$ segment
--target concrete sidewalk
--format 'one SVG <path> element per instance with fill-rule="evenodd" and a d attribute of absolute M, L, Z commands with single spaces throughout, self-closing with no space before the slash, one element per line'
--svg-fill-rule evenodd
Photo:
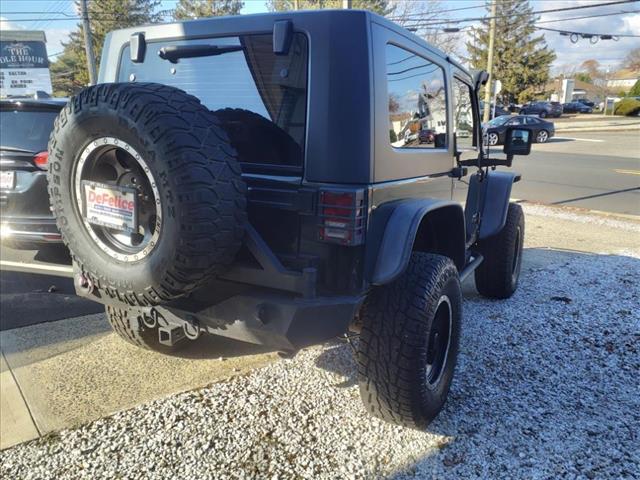
<path fill-rule="evenodd" d="M 112 333 L 103 315 L 97 314 L 0 332 L 0 347 L 2 351 L 0 403 L 0 448 L 5 448 L 62 429 L 85 423 L 150 400 L 193 389 L 243 373 L 277 359 L 273 353 L 266 353 L 258 347 L 217 337 L 205 337 L 173 356 L 166 356 L 138 349 L 123 342 Z M 548 264 L 550 258 L 571 252 L 607 253 L 621 255 L 640 252 L 640 217 L 622 216 L 587 212 L 579 209 L 540 206 L 524 204 L 526 216 L 526 237 L 523 269 L 534 269 Z M 473 279 L 463 285 L 466 292 L 473 292 Z"/>
<path fill-rule="evenodd" d="M 640 130 L 640 117 L 607 116 L 599 114 L 591 114 L 587 115 L 577 115 L 550 120 L 554 123 L 556 129 L 556 133 L 590 131 L 617 131 Z"/>

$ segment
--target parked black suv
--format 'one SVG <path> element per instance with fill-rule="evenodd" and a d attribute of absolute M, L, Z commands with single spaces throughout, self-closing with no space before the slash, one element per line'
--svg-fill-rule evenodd
<path fill-rule="evenodd" d="M 528 154 L 532 141 L 529 130 L 513 128 L 506 133 L 505 158 L 495 159 L 482 150 L 477 91 L 488 78 L 485 72 L 473 76 L 444 53 L 382 17 L 364 11 L 317 11 L 229 17 L 132 28 L 111 33 L 104 42 L 99 85 L 85 89 L 60 113 L 50 144 L 49 190 L 63 238 L 73 253 L 77 293 L 105 304 L 111 325 L 126 341 L 162 351 L 208 332 L 262 344 L 290 353 L 350 331 L 359 333 L 358 354 L 360 391 L 371 413 L 401 425 L 422 428 L 442 409 L 452 379 L 458 347 L 462 310 L 460 282 L 474 272 L 478 291 L 491 298 L 508 298 L 517 288 L 524 235 L 522 207 L 509 203 L 511 186 L 520 176 L 491 168 L 510 165 L 514 154 Z M 465 210 L 452 199 L 452 189 L 469 187 Z"/>
<path fill-rule="evenodd" d="M 559 117 L 562 115 L 563 111 L 562 105 L 558 102 L 530 102 L 530 103 L 523 105 L 519 113 L 522 115 L 537 115 L 542 118 L 549 117 Z"/>
<path fill-rule="evenodd" d="M 0 208 L 1 236 L 3 244 L 16 248 L 37 248 L 43 244 L 62 243 L 61 237 L 50 209 L 47 191 L 46 173 L 48 161 L 47 144 L 56 117 L 65 104 L 67 99 L 12 99 L 0 100 Z"/>

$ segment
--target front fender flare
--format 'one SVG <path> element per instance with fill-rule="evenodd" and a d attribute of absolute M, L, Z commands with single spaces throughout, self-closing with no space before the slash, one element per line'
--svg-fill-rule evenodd
<path fill-rule="evenodd" d="M 488 173 L 485 179 L 481 183 L 477 174 L 471 175 L 465 208 L 466 228 L 470 234 L 473 230 L 473 218 L 475 214 L 480 213 L 480 226 L 478 239 L 486 239 L 499 233 L 505 225 L 512 187 L 514 183 L 520 180 L 520 175 L 512 172 L 494 171 Z"/>
<path fill-rule="evenodd" d="M 365 257 L 365 277 L 372 285 L 383 285 L 395 280 L 406 268 L 409 262 L 418 231 L 424 218 L 431 213 L 445 209 L 452 214 L 449 221 L 455 222 L 456 228 L 451 230 L 460 233 L 460 238 L 451 239 L 452 259 L 460 271 L 464 266 L 465 257 L 464 213 L 461 205 L 456 202 L 425 198 L 394 201 L 383 204 L 372 213 L 368 230 L 367 249 Z"/>

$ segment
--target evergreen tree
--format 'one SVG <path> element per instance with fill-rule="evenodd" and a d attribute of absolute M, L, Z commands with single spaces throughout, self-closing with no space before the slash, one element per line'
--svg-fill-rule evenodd
<path fill-rule="evenodd" d="M 394 4 L 389 0 L 352 0 L 352 9 L 359 9 L 368 10 L 384 16 L 388 15 L 394 11 Z M 322 9 L 338 9 L 342 7 L 342 0 L 297 0 L 299 10 Z M 268 0 L 267 5 L 270 11 L 285 11 L 294 10 L 296 5 L 296 0 Z"/>
<path fill-rule="evenodd" d="M 179 0 L 173 17 L 177 20 L 195 18 L 201 18 L 214 16 L 239 15 L 245 3 L 241 0 Z"/>
<path fill-rule="evenodd" d="M 500 96 L 505 104 L 513 102 L 522 103 L 532 99 L 544 93 L 544 88 L 549 79 L 550 66 L 557 56 L 547 46 L 543 35 L 535 36 L 535 22 L 537 18 L 533 13 L 528 0 L 502 0 L 497 3 L 497 12 L 493 62 L 493 78 L 502 81 L 502 91 Z M 486 69 L 489 39 L 489 20 L 483 20 L 481 26 L 472 29 L 472 40 L 467 43 L 468 59 L 472 67 L 478 69 Z"/>
<path fill-rule="evenodd" d="M 99 65 L 103 44 L 106 34 L 112 30 L 156 22 L 162 20 L 162 14 L 155 10 L 160 3 L 160 0 L 100 0 L 87 3 L 93 38 L 93 48 L 97 64 Z M 64 51 L 51 66 L 53 89 L 55 95 L 68 96 L 74 94 L 89 83 L 89 79 L 84 42 L 83 23 L 79 23 L 76 30 L 69 35 L 69 42 L 63 43 Z M 80 12 L 80 7 L 76 1 L 76 9 Z"/>

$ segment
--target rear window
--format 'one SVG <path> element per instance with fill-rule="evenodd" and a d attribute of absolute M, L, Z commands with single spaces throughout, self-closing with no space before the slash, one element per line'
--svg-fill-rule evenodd
<path fill-rule="evenodd" d="M 149 43 L 143 63 L 131 63 L 129 45 L 123 50 L 118 77 L 119 82 L 152 82 L 170 85 L 181 89 L 199 98 L 202 103 L 211 110 L 231 108 L 247 110 L 261 116 L 274 124 L 294 143 L 296 148 L 283 148 L 290 153 L 281 158 L 277 155 L 261 155 L 259 150 L 249 158 L 240 158 L 244 162 L 260 164 L 280 164 L 290 166 L 301 166 L 304 147 L 307 91 L 307 40 L 303 34 L 295 33 L 288 55 L 275 55 L 272 50 L 272 34 L 247 35 L 231 37 L 187 40 L 171 40 Z M 158 50 L 166 46 L 203 45 L 242 46 L 241 50 L 225 53 L 220 55 L 191 58 L 180 58 L 176 64 L 158 57 Z M 281 137 L 277 134 L 271 137 Z"/>
<path fill-rule="evenodd" d="M 36 153 L 47 149 L 48 139 L 53 128 L 53 124 L 58 112 L 56 111 L 39 111 L 8 109 L 4 106 L 0 112 L 0 145 L 5 148 L 10 148 L 24 150 Z"/>

